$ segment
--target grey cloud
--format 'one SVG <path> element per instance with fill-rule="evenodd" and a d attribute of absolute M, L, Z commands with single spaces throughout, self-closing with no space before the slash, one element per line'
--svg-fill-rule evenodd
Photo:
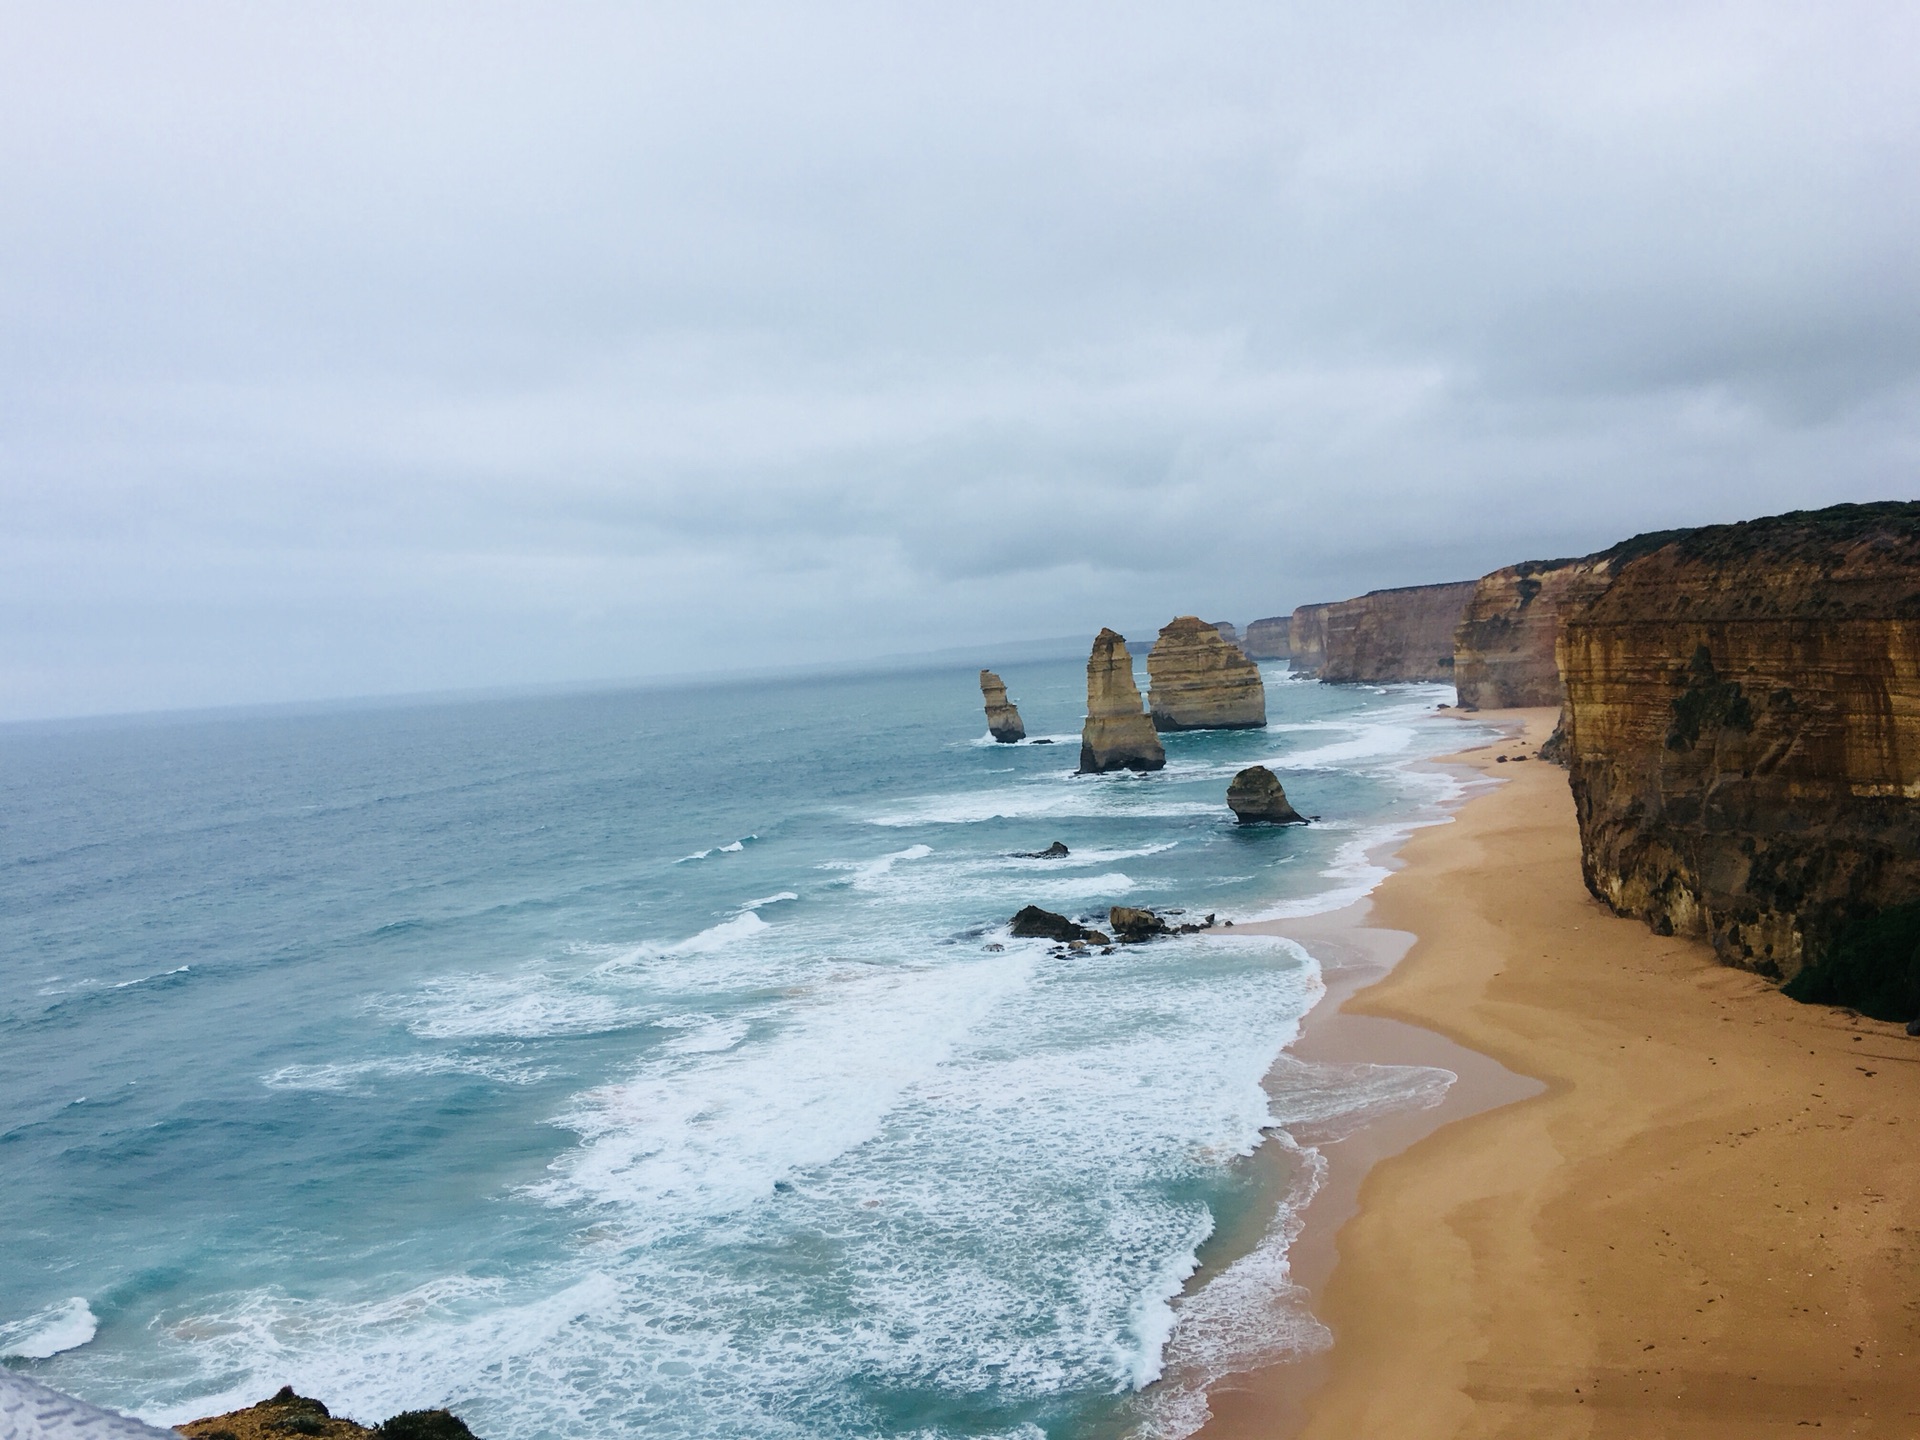
<path fill-rule="evenodd" d="M 1920 186 L 1920 20 L 1903 5 L 1325 6 L 1232 4 L 1205 7 L 577 6 L 13 6 L 0 25 L 0 716 L 579 678 L 875 654 L 1059 633 L 1180 609 L 1240 619 L 1382 584 L 1453 578 L 1526 556 L 1587 550 L 1637 530 L 1910 491 L 1920 399 L 1920 287 L 1909 258 Z"/>

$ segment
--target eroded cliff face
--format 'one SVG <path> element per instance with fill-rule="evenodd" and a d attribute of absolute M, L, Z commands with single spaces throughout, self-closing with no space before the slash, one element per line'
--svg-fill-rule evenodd
<path fill-rule="evenodd" d="M 1565 697 L 1555 654 L 1561 615 L 1595 596 L 1611 578 L 1610 562 L 1601 555 L 1577 559 L 1526 562 L 1485 575 L 1476 584 L 1454 638 L 1453 678 L 1460 706 L 1467 709 L 1559 706 Z"/>
<path fill-rule="evenodd" d="M 1375 683 L 1452 680 L 1454 657 L 1454 637 L 1477 582 L 1466 581 L 1376 591 L 1326 607 L 1323 662 L 1318 667 L 1319 678 L 1328 683 Z"/>
<path fill-rule="evenodd" d="M 1161 629 L 1147 660 L 1150 684 L 1149 704 L 1153 727 L 1159 731 L 1259 728 L 1266 724 L 1265 694 L 1258 668 L 1238 647 L 1224 639 L 1219 627 L 1192 616 L 1180 616 Z"/>
<path fill-rule="evenodd" d="M 1000 743 L 1015 743 L 1025 738 L 1024 726 L 1016 706 L 1008 701 L 1005 684 L 995 672 L 983 669 L 980 673 L 980 686 L 982 691 L 985 713 L 991 736 Z"/>
<path fill-rule="evenodd" d="M 1146 771 L 1163 769 L 1166 755 L 1152 722 L 1143 709 L 1124 637 L 1105 627 L 1094 641 L 1088 664 L 1088 708 L 1083 730 L 1079 772 L 1098 773 L 1119 769 Z"/>
<path fill-rule="evenodd" d="M 1291 616 L 1279 616 L 1254 620 L 1247 625 L 1240 645 L 1249 658 L 1256 660 L 1290 659 L 1291 653 L 1290 637 Z"/>
<path fill-rule="evenodd" d="M 1589 888 L 1616 911 L 1643 917 L 1662 932 L 1705 936 L 1728 962 L 1787 978 L 1822 957 L 1845 927 L 1920 896 L 1920 503 L 1839 507 L 1632 541 L 1609 553 L 1615 574 L 1604 590 L 1565 615 L 1558 655 L 1566 686 L 1566 747 Z"/>
<path fill-rule="evenodd" d="M 1331 607 L 1330 603 L 1316 603 L 1295 608 L 1289 619 L 1289 640 L 1291 667 L 1295 673 L 1317 674 L 1325 660 L 1326 618 Z"/>

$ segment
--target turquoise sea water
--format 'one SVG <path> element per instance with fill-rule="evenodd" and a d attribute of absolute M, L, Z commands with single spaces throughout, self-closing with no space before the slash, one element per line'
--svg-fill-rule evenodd
<path fill-rule="evenodd" d="M 565 696 L 0 729 L 0 1355 L 50 1384 L 169 1423 L 249 1402 L 288 1382 L 368 1422 L 400 1409 L 449 1403 L 489 1440 L 569 1436 L 1078 1436 L 1186 1428 L 1194 1383 L 1266 1346 L 1315 1343 L 1315 1324 L 1285 1298 L 1286 1206 L 1264 1245 L 1195 1296 L 1180 1294 L 1207 1239 L 1260 1204 L 1246 1156 L 1293 1119 L 1431 1099 L 1444 1074 L 1295 1069 L 1272 1095 L 1260 1083 L 1321 989 L 1313 959 L 1286 941 L 1212 934 L 1065 960 L 1003 931 L 1023 903 L 1090 916 L 1119 901 L 1237 918 L 1336 907 L 1380 878 L 1370 852 L 1440 813 L 1454 782 L 1414 763 L 1480 733 L 1431 714 L 1443 687 L 1323 687 L 1270 668 L 1267 731 L 1167 736 L 1168 770 L 1152 776 L 1075 777 L 1083 661 L 1005 668 L 1037 745 L 988 743 L 972 669 Z M 1234 770 L 1273 762 L 1312 828 L 1241 829 L 1223 806 Z M 1292 1157 L 1296 1208 L 1316 1173 L 1305 1152 Z M 1073 849 L 1065 862 L 1014 858 L 1058 839 Z"/>

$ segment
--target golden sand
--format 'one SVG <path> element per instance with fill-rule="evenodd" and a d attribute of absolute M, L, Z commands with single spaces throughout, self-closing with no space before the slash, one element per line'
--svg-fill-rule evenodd
<path fill-rule="evenodd" d="M 1397 1022 L 1386 1058 L 1446 1062 L 1431 1047 L 1449 1042 L 1476 1052 L 1453 1110 L 1479 1110 L 1411 1142 L 1381 1130 L 1330 1146 L 1335 1182 L 1310 1207 L 1297 1270 L 1336 1339 L 1328 1355 L 1223 1381 L 1210 1393 L 1212 1440 L 1303 1434 L 1316 1440 L 1422 1440 L 1433 1436 L 1750 1438 L 1819 1432 L 1894 1437 L 1920 1436 L 1920 1044 L 1897 1027 L 1790 1001 L 1763 979 L 1718 965 L 1708 948 L 1611 915 L 1585 892 L 1566 772 L 1542 762 L 1496 764 L 1495 756 L 1534 752 L 1553 721 L 1551 711 L 1479 716 L 1525 729 L 1523 739 L 1459 758 L 1502 783 L 1404 846 L 1401 869 L 1375 893 L 1365 924 L 1418 937 L 1405 959 L 1320 1030 Z M 1545 1083 L 1534 1097 L 1482 1109 L 1513 1094 L 1502 1068 Z M 1317 952 L 1340 941 L 1288 928 Z"/>

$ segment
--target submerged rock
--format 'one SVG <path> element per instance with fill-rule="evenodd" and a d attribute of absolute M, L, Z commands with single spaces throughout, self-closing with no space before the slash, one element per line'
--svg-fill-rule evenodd
<path fill-rule="evenodd" d="M 1151 685 L 1149 704 L 1156 731 L 1261 728 L 1266 724 L 1265 694 L 1258 668 L 1237 645 L 1225 640 L 1219 627 L 1192 616 L 1179 616 L 1162 628 L 1147 660 Z"/>
<path fill-rule="evenodd" d="M 1014 858 L 1024 858 L 1047 859 L 1064 858 L 1070 855 L 1070 850 L 1063 842 L 1054 841 L 1045 850 L 1033 852 L 1014 852 Z"/>
<path fill-rule="evenodd" d="M 1121 769 L 1152 772 L 1165 766 L 1165 753 L 1152 722 L 1143 709 L 1124 636 L 1104 627 L 1094 642 L 1088 664 L 1088 709 L 1083 729 L 1079 773 L 1099 773 Z"/>
<path fill-rule="evenodd" d="M 1308 822 L 1290 804 L 1280 781 L 1268 767 L 1255 766 L 1241 770 L 1233 779 L 1227 793 L 1227 802 L 1240 823 L 1303 824 Z"/>
<path fill-rule="evenodd" d="M 1037 938 L 1063 942 L 1084 941 L 1099 945 L 1110 944 L 1110 937 L 1100 932 L 1080 925 L 1057 913 L 1046 911 L 1034 905 L 1028 905 L 1018 912 L 1011 920 L 1011 933 L 1018 938 Z"/>
<path fill-rule="evenodd" d="M 980 683 L 989 730 L 993 738 L 999 743 L 1015 743 L 1025 738 L 1024 726 L 1016 706 L 1007 699 L 1006 685 L 995 672 L 983 669 L 980 673 Z"/>

